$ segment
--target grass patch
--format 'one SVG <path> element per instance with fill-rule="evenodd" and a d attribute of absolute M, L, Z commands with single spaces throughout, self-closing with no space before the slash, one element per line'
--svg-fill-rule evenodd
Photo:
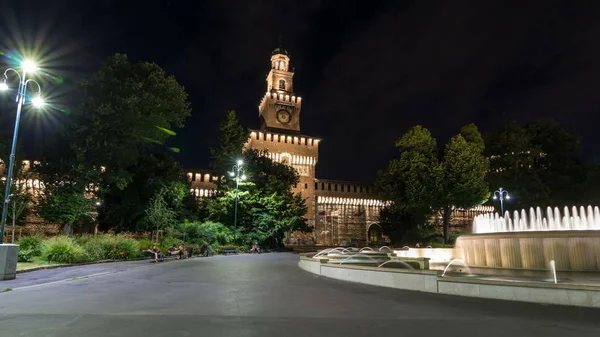
<path fill-rule="evenodd" d="M 50 266 L 59 265 L 65 264 L 53 261 L 48 261 L 42 257 L 36 256 L 38 257 L 32 257 L 30 262 L 18 262 L 17 265 L 17 271 L 25 270 L 34 268 Z"/>
<path fill-rule="evenodd" d="M 7 288 L 1 291 L 0 292 L 1 293 L 9 292 L 13 290 L 12 288 Z"/>

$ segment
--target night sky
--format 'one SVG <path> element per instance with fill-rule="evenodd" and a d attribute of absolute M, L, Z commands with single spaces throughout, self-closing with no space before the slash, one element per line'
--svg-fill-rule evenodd
<path fill-rule="evenodd" d="M 597 156 L 595 145 L 600 142 L 597 124 L 600 101 L 600 3 L 596 1 L 317 1 L 310 0 L 122 1 L 0 1 L 0 49 L 5 52 L 17 50 L 39 54 L 46 72 L 65 79 L 61 85 L 45 80 L 44 89 L 51 97 L 55 106 L 74 111 L 67 98 L 74 82 L 96 69 L 107 56 L 116 52 L 125 53 L 135 60 L 156 62 L 177 78 L 190 95 L 192 115 L 169 145 L 182 148 L 178 158 L 186 168 L 208 168 L 209 146 L 215 146 L 219 122 L 227 110 L 235 109 L 244 125 L 258 127 L 258 105 L 266 89 L 265 77 L 270 67 L 270 52 L 281 43 L 291 54 L 296 93 L 304 99 L 301 120 L 302 133 L 323 138 L 317 169 L 317 178 L 368 181 L 396 154 L 393 142 L 413 125 L 422 124 L 431 129 L 438 142 L 444 143 L 466 123 L 475 122 L 483 132 L 499 128 L 512 121 L 526 122 L 541 117 L 555 118 L 567 128 L 582 135 L 586 156 L 591 159 Z M 26 153 L 33 155 L 61 121 L 56 118 L 30 115 L 24 116 L 22 127 Z M 2 136 L 12 133 L 13 102 L 5 98 L 0 105 Z"/>

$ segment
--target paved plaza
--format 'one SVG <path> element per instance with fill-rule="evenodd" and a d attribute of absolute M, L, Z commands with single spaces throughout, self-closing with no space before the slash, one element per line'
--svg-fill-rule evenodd
<path fill-rule="evenodd" d="M 261 254 L 189 259 L 156 264 L 145 262 L 115 263 L 38 271 L 19 275 L 17 280 L 0 282 L 0 290 L 11 287 L 12 291 L 0 293 L 0 337 L 25 336 L 97 337 L 120 336 L 136 337 L 225 336 L 237 337 L 260 336 L 398 336 L 438 335 L 443 336 L 561 336 L 600 336 L 600 310 L 467 298 L 397 290 L 350 283 L 318 277 L 297 268 L 298 256 L 291 254 Z"/>

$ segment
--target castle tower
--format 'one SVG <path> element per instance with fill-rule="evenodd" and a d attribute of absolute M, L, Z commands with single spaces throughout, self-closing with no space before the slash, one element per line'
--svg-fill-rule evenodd
<path fill-rule="evenodd" d="M 255 149 L 260 151 L 267 150 L 269 157 L 275 161 L 285 163 L 293 167 L 299 173 L 299 184 L 293 188 L 293 193 L 301 193 L 307 204 L 308 208 L 307 218 L 310 224 L 314 225 L 316 215 L 315 180 L 315 169 L 318 159 L 318 147 L 320 139 L 300 134 L 300 120 L 301 98 L 296 96 L 293 91 L 293 77 L 294 73 L 290 71 L 290 58 L 288 52 L 278 47 L 271 54 L 271 68 L 266 79 L 267 85 L 267 90 L 259 106 L 260 130 L 251 130 L 250 138 L 244 146 L 248 149 Z"/>
<path fill-rule="evenodd" d="M 301 98 L 296 96 L 293 90 L 293 78 L 294 72 L 290 71 L 290 57 L 286 50 L 277 47 L 272 53 L 271 60 L 271 69 L 266 79 L 267 85 L 267 91 L 259 107 L 259 116 L 262 131 L 275 131 L 300 134 L 300 122 Z"/>

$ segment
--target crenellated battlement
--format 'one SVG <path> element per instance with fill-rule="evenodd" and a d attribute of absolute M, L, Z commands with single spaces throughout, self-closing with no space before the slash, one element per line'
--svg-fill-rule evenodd
<path fill-rule="evenodd" d="M 376 194 L 373 186 L 366 184 L 355 182 L 335 180 L 315 179 L 315 184 L 314 188 L 317 194 L 321 195 L 334 196 L 357 195 L 364 195 L 362 196 L 374 195 Z"/>
<path fill-rule="evenodd" d="M 294 145 L 313 147 L 318 147 L 319 143 L 321 139 L 312 137 L 308 137 L 301 135 L 292 135 L 280 133 L 268 132 L 253 130 L 250 134 L 249 142 L 254 141 L 259 141 L 275 143 L 296 144 Z"/>
<path fill-rule="evenodd" d="M 267 92 L 262 99 L 258 107 L 259 109 L 259 113 L 264 110 L 268 103 L 276 104 L 279 103 L 294 105 L 300 111 L 301 107 L 302 98 L 298 96 L 286 94 L 281 92 Z"/>
<path fill-rule="evenodd" d="M 347 205 L 370 206 L 383 207 L 389 204 L 391 202 L 376 199 L 354 198 L 332 197 L 327 197 L 317 196 L 317 204 Z"/>

